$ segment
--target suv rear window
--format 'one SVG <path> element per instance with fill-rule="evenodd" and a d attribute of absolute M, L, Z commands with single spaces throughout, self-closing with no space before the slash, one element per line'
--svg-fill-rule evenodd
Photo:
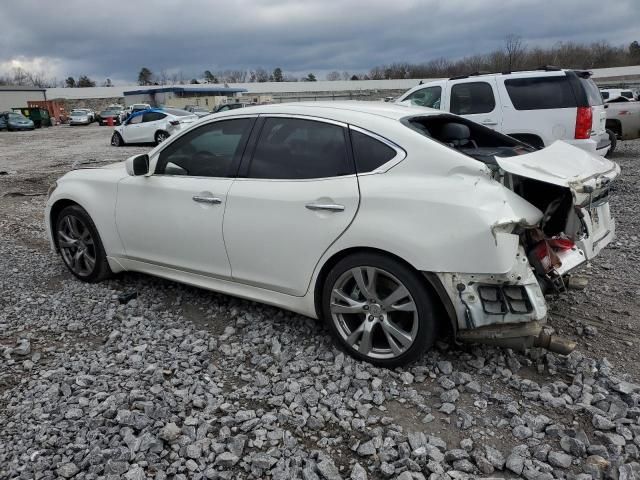
<path fill-rule="evenodd" d="M 600 105 L 604 104 L 598 88 L 593 80 L 589 78 L 580 77 L 580 83 L 584 88 L 587 96 L 588 102 L 590 106 Z"/>
<path fill-rule="evenodd" d="M 532 110 L 566 108 L 574 108 L 578 105 L 570 83 L 566 76 L 547 76 L 545 77 L 539 77 L 512 79 L 505 80 L 505 86 L 511 100 L 516 110 Z"/>

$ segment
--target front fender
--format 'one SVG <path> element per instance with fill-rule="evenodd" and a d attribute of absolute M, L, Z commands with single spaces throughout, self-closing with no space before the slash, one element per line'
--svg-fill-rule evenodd
<path fill-rule="evenodd" d="M 45 223 L 52 248 L 55 248 L 53 237 L 53 228 L 51 214 L 55 205 L 62 201 L 69 201 L 80 205 L 90 216 L 98 231 L 105 251 L 108 256 L 123 254 L 124 249 L 115 224 L 115 207 L 117 199 L 117 191 L 118 181 L 127 174 L 106 169 L 88 169 L 70 172 L 57 181 L 57 186 L 50 196 L 46 204 L 45 215 Z"/>

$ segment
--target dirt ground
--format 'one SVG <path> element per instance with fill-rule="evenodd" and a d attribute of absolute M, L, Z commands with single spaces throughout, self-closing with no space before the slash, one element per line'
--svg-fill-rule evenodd
<path fill-rule="evenodd" d="M 640 161 L 640 141 L 627 141 L 618 143 L 618 149 L 611 158 L 622 166 L 622 174 L 613 187 L 611 199 L 612 212 L 617 222 L 617 239 L 593 261 L 577 272 L 588 279 L 587 288 L 549 298 L 550 308 L 549 323 L 561 334 L 576 340 L 579 348 L 586 354 L 597 358 L 606 357 L 615 365 L 639 379 L 640 363 L 638 331 L 640 326 L 640 220 L 637 213 L 640 196 L 640 173 L 637 166 Z M 27 132 L 0 132 L 0 228 L 19 240 L 26 247 L 43 251 L 49 249 L 44 233 L 42 216 L 48 187 L 57 178 L 78 164 L 87 163 L 96 165 L 124 160 L 129 156 L 150 150 L 152 146 L 129 146 L 118 148 L 110 145 L 111 128 L 94 125 L 83 127 L 59 126 Z M 53 284 L 59 283 L 61 279 L 52 278 L 47 280 Z M 51 261 L 59 261 L 52 254 Z M 194 320 L 205 322 L 204 318 Z"/>

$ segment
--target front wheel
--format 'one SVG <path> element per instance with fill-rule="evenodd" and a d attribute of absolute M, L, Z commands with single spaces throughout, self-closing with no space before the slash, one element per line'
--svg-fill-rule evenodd
<path fill-rule="evenodd" d="M 412 362 L 434 344 L 436 336 L 436 324 L 434 302 L 431 292 L 426 288 L 418 272 L 389 257 L 373 253 L 360 253 L 345 258 L 337 263 L 329 273 L 323 286 L 322 305 L 323 316 L 330 330 L 339 343 L 350 355 L 377 365 L 390 368 Z"/>
<path fill-rule="evenodd" d="M 77 204 L 63 208 L 53 223 L 55 229 L 54 234 L 57 246 L 64 262 L 73 275 L 86 282 L 93 283 L 104 279 L 111 275 L 111 272 L 103 246 L 96 228 L 88 213 Z"/>
<path fill-rule="evenodd" d="M 123 140 L 121 136 L 118 132 L 114 132 L 111 139 L 111 145 L 116 147 L 123 146 L 125 142 Z"/>

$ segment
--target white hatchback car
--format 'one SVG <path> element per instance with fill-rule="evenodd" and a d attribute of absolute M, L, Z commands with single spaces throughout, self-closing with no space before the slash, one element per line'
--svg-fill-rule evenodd
<path fill-rule="evenodd" d="M 340 344 L 354 356 L 383 366 L 401 365 L 417 357 L 434 343 L 438 329 L 449 327 L 460 340 L 498 343 L 519 349 L 536 344 L 561 350 L 571 348 L 541 333 L 547 310 L 542 288 L 562 289 L 565 276 L 594 256 L 614 237 L 614 222 L 609 213 L 608 188 L 620 169 L 615 163 L 559 141 L 540 152 L 516 140 L 465 119 L 429 109 L 365 102 L 326 102 L 259 106 L 213 115 L 170 138 L 150 152 L 107 167 L 69 171 L 52 186 L 46 208 L 46 221 L 51 243 L 72 273 L 83 281 L 96 282 L 118 271 L 138 271 L 274 305 L 313 317 L 323 317 Z"/>
<path fill-rule="evenodd" d="M 184 110 L 171 108 L 165 108 L 161 109 L 149 109 L 133 113 L 126 120 L 123 124 L 115 127 L 111 140 L 112 146 L 122 146 L 128 143 L 161 143 L 174 134 L 198 120 L 198 116 Z"/>

